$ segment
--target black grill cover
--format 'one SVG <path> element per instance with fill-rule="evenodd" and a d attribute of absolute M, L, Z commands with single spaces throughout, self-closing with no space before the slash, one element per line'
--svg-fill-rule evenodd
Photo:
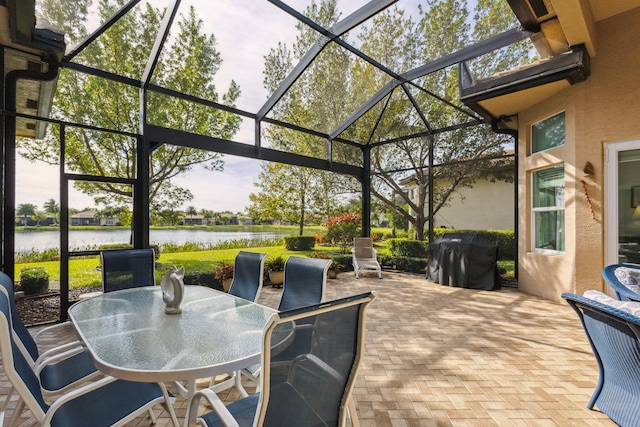
<path fill-rule="evenodd" d="M 500 289 L 499 277 L 497 265 L 497 245 L 484 235 L 476 233 L 446 233 L 428 246 L 428 263 L 426 276 L 427 280 L 444 285 L 475 289 L 491 290 Z"/>

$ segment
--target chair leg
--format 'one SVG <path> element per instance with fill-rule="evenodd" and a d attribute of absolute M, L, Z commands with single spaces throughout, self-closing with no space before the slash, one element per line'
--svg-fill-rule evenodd
<path fill-rule="evenodd" d="M 160 385 L 164 399 L 164 404 L 162 405 L 169 415 L 175 427 L 180 427 L 180 424 L 177 418 L 173 405 L 176 399 L 175 397 L 170 397 L 167 389 L 165 383 L 157 383 Z M 157 421 L 156 417 L 150 409 L 152 419 L 152 423 L 155 425 Z"/>
<path fill-rule="evenodd" d="M 18 402 L 16 402 L 16 406 L 12 415 L 8 423 L 8 427 L 12 427 L 17 426 L 24 408 L 25 404 L 22 398 L 20 396 Z"/>
<path fill-rule="evenodd" d="M 248 397 L 248 393 L 245 389 L 242 384 L 242 377 L 241 372 L 239 369 L 235 374 L 235 386 L 238 390 L 242 396 L 243 398 Z"/>
<path fill-rule="evenodd" d="M 357 415 L 357 412 L 354 401 L 353 396 L 352 395 L 347 405 L 347 412 L 349 413 L 349 417 L 351 421 L 351 426 L 354 427 L 360 427 L 359 419 Z"/>

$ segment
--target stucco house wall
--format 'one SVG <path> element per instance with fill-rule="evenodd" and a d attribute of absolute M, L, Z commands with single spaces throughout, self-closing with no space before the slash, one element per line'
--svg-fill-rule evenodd
<path fill-rule="evenodd" d="M 491 182 L 487 180 L 479 180 L 471 187 L 460 188 L 449 199 L 450 205 L 439 210 L 435 217 L 435 227 L 441 227 L 476 230 L 514 230 L 514 202 L 515 196 L 514 184 L 501 181 Z"/>
<path fill-rule="evenodd" d="M 640 65 L 640 46 L 637 36 L 640 25 L 640 7 L 627 13 L 615 16 L 597 23 L 597 54 L 591 57 L 591 75 L 586 81 L 573 85 L 541 103 L 519 113 L 519 148 L 520 158 L 518 174 L 519 180 L 519 285 L 522 290 L 548 299 L 561 301 L 561 292 L 583 293 L 587 289 L 605 290 L 600 273 L 604 265 L 604 151 L 607 143 L 640 138 L 640 81 L 637 76 Z M 531 223 L 531 172 L 537 169 L 564 163 L 565 171 L 565 254 L 553 255 L 532 252 Z M 564 110 L 566 123 L 566 145 L 531 155 L 531 125 Z M 586 177 L 582 170 L 587 161 L 594 165 L 595 173 Z M 585 193 L 585 186 L 592 202 L 593 216 Z"/>

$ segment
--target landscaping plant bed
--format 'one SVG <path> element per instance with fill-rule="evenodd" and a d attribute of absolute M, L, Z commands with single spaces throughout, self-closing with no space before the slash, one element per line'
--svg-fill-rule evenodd
<path fill-rule="evenodd" d="M 42 323 L 51 323 L 59 320 L 60 312 L 60 296 L 58 290 L 36 295 L 29 295 L 16 299 L 16 307 L 19 315 L 25 325 L 34 325 Z M 81 294 L 98 290 L 97 288 L 77 288 L 69 291 L 69 297 L 70 301 L 77 301 Z"/>

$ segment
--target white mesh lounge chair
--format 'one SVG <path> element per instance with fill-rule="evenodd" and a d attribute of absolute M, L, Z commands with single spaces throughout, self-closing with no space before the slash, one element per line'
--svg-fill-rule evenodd
<path fill-rule="evenodd" d="M 354 240 L 354 246 L 352 249 L 353 265 L 356 278 L 359 278 L 359 274 L 365 272 L 372 272 L 377 274 L 379 278 L 382 278 L 381 267 L 377 260 L 377 252 L 373 246 L 373 240 L 369 237 L 356 237 Z"/>

